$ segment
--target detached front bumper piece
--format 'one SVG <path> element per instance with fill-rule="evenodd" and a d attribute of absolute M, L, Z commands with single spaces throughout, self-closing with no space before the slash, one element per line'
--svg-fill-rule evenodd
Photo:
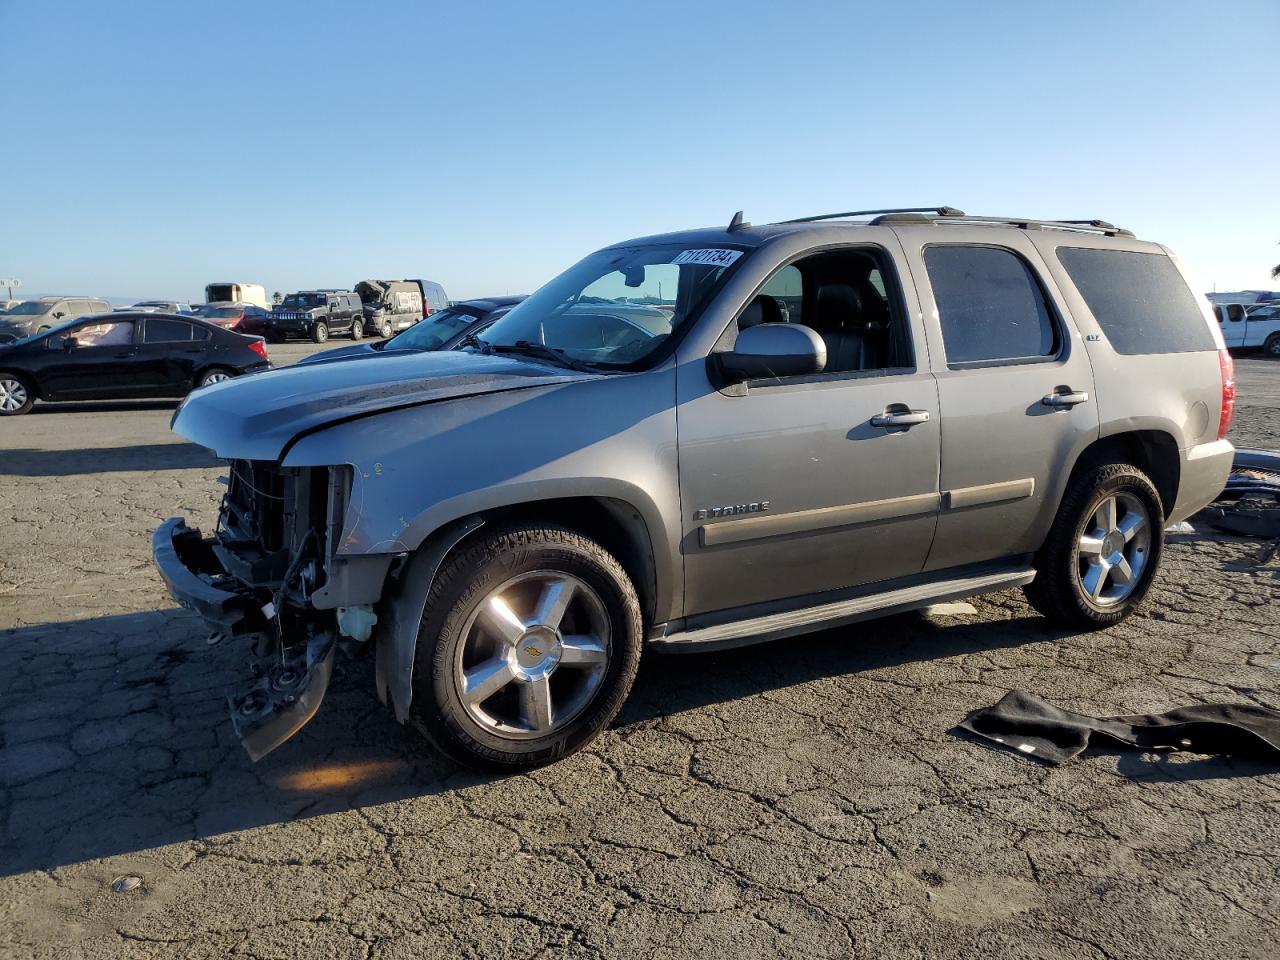
<path fill-rule="evenodd" d="M 170 518 L 153 533 L 153 558 L 170 594 L 179 605 L 196 613 L 215 631 L 230 636 L 261 632 L 267 628 L 266 619 L 251 594 L 241 590 L 216 557 L 210 540 L 202 539 L 199 529 L 189 529 L 182 518 Z"/>
<path fill-rule="evenodd" d="M 290 656 L 282 655 L 277 625 L 272 622 L 273 605 L 263 602 L 228 574 L 214 551 L 212 541 L 202 538 L 199 530 L 188 528 L 182 518 L 168 519 L 153 534 L 153 558 L 169 592 L 178 604 L 196 613 L 219 636 L 256 640 L 271 639 L 272 656 L 264 656 L 251 681 L 240 690 L 228 692 L 229 711 L 236 732 L 248 754 L 255 762 L 281 745 L 313 718 L 323 700 L 332 673 L 335 645 L 333 634 L 316 632 L 306 638 L 305 650 Z"/>

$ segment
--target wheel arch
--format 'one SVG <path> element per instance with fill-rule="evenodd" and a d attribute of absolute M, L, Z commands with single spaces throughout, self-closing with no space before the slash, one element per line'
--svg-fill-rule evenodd
<path fill-rule="evenodd" d="M 206 375 L 212 371 L 219 370 L 226 372 L 230 377 L 234 378 L 240 375 L 240 371 L 230 364 L 223 362 L 207 362 L 196 369 L 192 378 L 191 388 L 195 389 Z"/>
<path fill-rule="evenodd" d="M 0 367 L 0 375 L 8 374 L 17 378 L 26 384 L 31 393 L 32 397 L 37 400 L 44 400 L 45 396 L 38 379 L 27 372 L 16 368 Z"/>
<path fill-rule="evenodd" d="M 390 703 L 399 722 L 406 722 L 412 695 L 412 667 L 416 653 L 418 627 L 434 577 L 448 558 L 492 530 L 527 522 L 559 525 L 597 541 L 619 561 L 635 587 L 646 627 L 659 619 L 668 619 L 675 586 L 661 576 L 651 526 L 640 509 L 626 499 L 607 495 L 574 495 L 499 504 L 436 526 L 389 576 L 379 608 L 375 674 L 378 693 L 384 703 Z"/>
<path fill-rule="evenodd" d="M 1172 511 L 1176 502 L 1181 476 L 1181 457 L 1177 441 L 1171 433 L 1158 429 L 1142 429 L 1114 433 L 1095 440 L 1080 452 L 1059 497 L 1059 509 L 1062 498 L 1080 476 L 1107 463 L 1129 463 L 1140 469 L 1150 477 L 1160 496 L 1162 507 L 1166 516 Z"/>

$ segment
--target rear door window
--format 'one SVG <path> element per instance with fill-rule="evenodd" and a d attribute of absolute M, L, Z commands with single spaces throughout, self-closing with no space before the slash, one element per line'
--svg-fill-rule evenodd
<path fill-rule="evenodd" d="M 165 319 L 149 318 L 145 321 L 143 342 L 148 344 L 178 342 L 188 342 L 192 340 L 192 325 L 182 321 Z"/>
<path fill-rule="evenodd" d="M 1216 350 L 1216 344 L 1197 301 L 1173 261 L 1167 255 L 1095 248 L 1059 247 L 1057 256 L 1116 352 L 1124 355 L 1173 353 Z"/>
<path fill-rule="evenodd" d="M 926 247 L 924 258 L 941 325 L 948 366 L 984 363 L 1027 361 L 1055 356 L 1059 348 L 1058 330 L 1041 285 L 1025 261 L 1011 250 L 997 247 L 946 244 Z"/>

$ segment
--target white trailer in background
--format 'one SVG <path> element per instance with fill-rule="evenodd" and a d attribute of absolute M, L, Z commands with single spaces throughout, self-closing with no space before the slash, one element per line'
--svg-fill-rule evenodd
<path fill-rule="evenodd" d="M 264 287 L 259 284 L 232 282 L 218 282 L 207 285 L 205 289 L 205 303 L 219 303 L 224 302 L 249 304 L 270 310 L 271 306 Z"/>

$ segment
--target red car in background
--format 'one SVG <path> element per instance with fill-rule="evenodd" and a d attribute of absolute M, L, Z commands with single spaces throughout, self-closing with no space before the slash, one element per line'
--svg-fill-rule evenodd
<path fill-rule="evenodd" d="M 249 303 L 210 303 L 194 307 L 194 314 L 223 328 L 246 334 L 261 335 L 265 332 L 267 319 L 269 315 L 268 311 Z"/>

